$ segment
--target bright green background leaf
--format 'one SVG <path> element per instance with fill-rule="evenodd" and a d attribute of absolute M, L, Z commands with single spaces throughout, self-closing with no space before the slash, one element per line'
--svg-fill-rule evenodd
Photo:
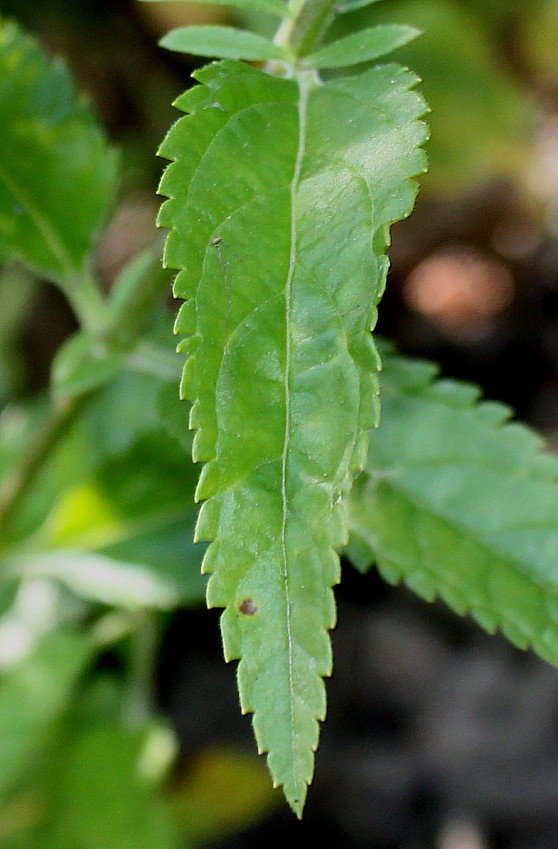
<path fill-rule="evenodd" d="M 54 280 L 75 284 L 83 270 L 95 236 L 105 214 L 114 189 L 116 166 L 115 154 L 108 148 L 88 105 L 76 95 L 73 82 L 65 65 L 59 59 L 50 66 L 40 47 L 12 23 L 3 23 L 0 30 L 0 254 L 19 257 L 43 275 Z"/>
<path fill-rule="evenodd" d="M 45 740 L 45 736 L 65 709 L 79 675 L 91 654 L 91 645 L 87 639 L 67 631 L 55 631 L 46 635 L 33 652 L 20 660 L 7 671 L 0 673 L 0 755 L 0 797 L 5 794 L 33 758 L 38 756 L 38 750 Z"/>

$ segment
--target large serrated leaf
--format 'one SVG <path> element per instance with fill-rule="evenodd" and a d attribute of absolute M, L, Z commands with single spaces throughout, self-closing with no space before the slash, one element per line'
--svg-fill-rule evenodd
<path fill-rule="evenodd" d="M 178 121 L 163 144 L 161 154 L 174 161 L 164 174 L 160 192 L 168 197 L 161 210 L 160 225 L 172 227 L 165 251 L 165 264 L 181 270 L 175 282 L 175 295 L 186 299 L 177 319 L 177 331 L 189 335 L 181 347 L 192 355 L 186 365 L 182 393 L 193 401 L 190 426 L 195 427 L 194 458 L 205 462 L 196 494 L 205 501 L 198 523 L 197 538 L 212 541 L 203 563 L 209 573 L 208 604 L 226 608 L 221 621 L 226 658 L 240 658 L 238 677 L 243 711 L 252 711 L 259 750 L 266 752 L 275 783 L 281 784 L 292 807 L 300 813 L 311 776 L 320 720 L 326 712 L 323 679 L 332 670 L 328 630 L 335 620 L 332 586 L 338 579 L 338 558 L 334 550 L 347 537 L 342 500 L 366 455 L 366 429 L 377 421 L 376 355 L 369 332 L 384 285 L 389 224 L 410 212 L 417 187 L 410 178 L 425 170 L 424 154 L 416 148 L 425 138 L 423 101 L 411 90 L 417 78 L 397 66 L 380 67 L 362 75 L 312 87 L 313 74 L 301 74 L 298 80 L 279 79 L 232 61 L 207 66 L 196 75 L 202 84 L 179 99 L 179 107 L 193 114 Z"/>
<path fill-rule="evenodd" d="M 488 181 L 509 175 L 515 180 L 529 168 L 530 158 L 524 129 L 532 120 L 528 93 L 518 78 L 509 72 L 502 58 L 500 37 L 491 39 L 489 27 L 493 3 L 456 0 L 390 0 L 389 4 L 381 2 L 336 17 L 327 39 L 338 39 L 362 28 L 376 25 L 409 24 L 419 29 L 424 35 L 402 48 L 395 60 L 413 69 L 422 80 L 422 89 L 432 111 L 432 140 L 429 146 L 430 173 L 425 183 L 427 190 L 448 195 L 473 192 Z M 520 29 L 524 33 L 528 14 L 525 10 Z M 509 18 L 509 2 L 505 4 Z"/>
<path fill-rule="evenodd" d="M 393 582 L 402 580 L 427 600 L 439 595 L 459 613 L 469 612 L 482 626 L 491 631 L 500 628 L 512 642 L 523 648 L 530 646 L 545 659 L 558 665 L 558 522 L 556 514 L 558 499 L 558 458 L 540 452 L 541 439 L 522 425 L 505 422 L 511 412 L 504 405 L 488 402 L 478 403 L 478 389 L 456 381 L 433 380 L 436 369 L 423 363 L 388 357 L 382 382 L 383 418 L 380 428 L 372 435 L 367 472 L 355 483 L 350 502 L 351 541 L 347 554 L 363 570 L 375 561 L 385 578 Z"/>
<path fill-rule="evenodd" d="M 88 105 L 76 96 L 70 74 L 64 64 L 58 61 L 50 65 L 36 42 L 11 23 L 0 23 L 0 255 L 19 257 L 50 279 L 68 282 L 80 275 L 114 188 L 116 162 L 114 153 L 108 148 Z"/>

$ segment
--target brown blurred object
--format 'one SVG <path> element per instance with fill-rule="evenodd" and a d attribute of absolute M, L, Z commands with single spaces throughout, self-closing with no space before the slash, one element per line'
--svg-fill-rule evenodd
<path fill-rule="evenodd" d="M 179 26 L 223 23 L 230 20 L 230 12 L 226 7 L 217 5 L 201 3 L 175 2 L 169 0 L 169 2 L 146 3 L 137 1 L 136 5 L 139 14 L 148 28 L 153 32 L 156 38 L 160 38 L 171 29 Z"/>
<path fill-rule="evenodd" d="M 503 262 L 484 256 L 480 252 L 469 247 L 456 246 L 439 249 L 415 266 L 404 282 L 403 297 L 408 306 L 426 317 L 448 336 L 465 340 L 482 338 L 491 332 L 493 319 L 511 303 L 514 295 L 514 285 L 511 273 Z"/>
<path fill-rule="evenodd" d="M 127 263 L 140 251 L 153 242 L 157 233 L 155 222 L 158 206 L 157 199 L 150 195 L 136 193 L 126 199 L 117 207 L 102 236 L 98 245 L 95 259 L 96 269 L 104 287 L 108 289 Z"/>

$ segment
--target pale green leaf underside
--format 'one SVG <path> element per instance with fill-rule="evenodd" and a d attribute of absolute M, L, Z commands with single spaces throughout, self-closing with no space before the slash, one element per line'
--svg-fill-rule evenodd
<path fill-rule="evenodd" d="M 370 334 L 387 269 L 386 251 L 389 224 L 410 212 L 417 187 L 410 178 L 424 171 L 424 154 L 416 148 L 425 138 L 423 101 L 411 90 L 417 78 L 397 66 L 387 66 L 312 88 L 305 97 L 294 80 L 280 79 L 236 62 L 221 62 L 196 73 L 202 85 L 186 93 L 177 104 L 193 114 L 178 121 L 163 144 L 161 154 L 174 161 L 164 174 L 160 192 L 170 198 L 162 207 L 159 224 L 173 228 L 165 249 L 165 264 L 181 270 L 175 282 L 175 295 L 186 299 L 177 319 L 177 331 L 189 335 L 180 348 L 191 355 L 186 365 L 182 393 L 193 401 L 190 426 L 195 427 L 194 458 L 205 462 L 196 494 L 204 500 L 197 528 L 197 539 L 212 540 L 204 561 L 210 606 L 223 606 L 222 629 L 226 658 L 241 658 L 237 673 L 243 710 L 254 712 L 254 726 L 260 751 L 267 751 L 271 772 L 297 813 L 302 809 L 318 740 L 318 721 L 326 714 L 323 678 L 332 669 L 328 633 L 335 619 L 332 585 L 338 581 L 338 557 L 333 550 L 346 539 L 346 521 L 341 502 L 366 455 L 366 429 L 377 421 L 377 359 Z"/>
<path fill-rule="evenodd" d="M 236 29 L 232 27 L 206 25 L 180 27 L 169 32 L 160 42 L 161 46 L 173 51 L 202 56 L 259 61 L 276 60 L 284 60 L 288 58 L 288 54 L 281 48 L 262 36 L 246 31 Z"/>
<path fill-rule="evenodd" d="M 401 25 L 385 25 L 362 30 L 335 41 L 319 50 L 305 57 L 303 64 L 307 67 L 320 69 L 341 67 L 353 65 L 377 59 L 390 53 L 420 35 L 420 31 L 413 27 Z"/>
<path fill-rule="evenodd" d="M 368 471 L 359 478 L 351 494 L 349 556 L 363 569 L 375 561 L 387 581 L 403 581 L 427 600 L 439 595 L 458 613 L 468 612 L 489 631 L 500 628 L 515 645 L 532 648 L 550 663 L 558 664 L 558 458 L 540 453 L 541 439 L 522 425 L 506 422 L 510 411 L 500 403 L 478 402 L 478 391 L 469 385 L 453 381 L 433 380 L 436 369 L 423 363 L 388 357 L 382 381 L 382 425 L 371 437 Z"/>
<path fill-rule="evenodd" d="M 155 571 L 140 563 L 123 562 L 93 551 L 65 548 L 38 554 L 24 555 L 7 561 L 6 566 L 9 575 L 26 579 L 46 578 L 57 581 L 65 585 L 79 597 L 111 606 L 132 609 L 150 608 L 155 609 L 171 609 L 177 606 L 179 597 L 175 587 Z"/>
<path fill-rule="evenodd" d="M 196 3 L 215 4 L 234 7 L 248 8 L 266 12 L 282 17 L 291 17 L 292 14 L 287 5 L 279 0 L 195 0 Z M 168 2 L 168 0 L 142 0 L 142 2 Z M 184 0 L 176 0 L 180 2 L 184 2 Z"/>
<path fill-rule="evenodd" d="M 59 62 L 49 65 L 45 56 L 33 39 L 23 34 L 13 23 L 0 24 L 0 256 L 18 256 L 50 279 L 69 281 L 81 272 L 112 194 L 115 177 L 116 156 L 107 146 L 88 105 L 77 97 L 67 68 Z"/>

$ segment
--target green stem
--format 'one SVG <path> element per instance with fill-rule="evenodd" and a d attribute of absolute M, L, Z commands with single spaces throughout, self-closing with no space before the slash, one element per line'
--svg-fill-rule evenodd
<path fill-rule="evenodd" d="M 111 315 L 102 334 L 103 341 L 109 349 L 128 350 L 135 345 L 140 334 L 144 329 L 146 316 L 151 315 L 154 306 L 160 299 L 168 284 L 168 274 L 161 264 L 161 253 L 165 240 L 159 239 L 154 246 L 136 256 L 118 280 L 115 288 L 112 292 L 108 302 Z"/>
<path fill-rule="evenodd" d="M 108 319 L 107 299 L 104 297 L 90 271 L 86 268 L 79 278 L 66 281 L 63 289 L 82 328 L 96 335 L 101 334 Z"/>
<path fill-rule="evenodd" d="M 335 10 L 336 0 L 290 0 L 289 7 L 292 13 L 292 18 L 284 19 L 277 31 L 274 42 L 278 45 L 293 52 L 299 57 L 307 55 L 318 43 L 325 33 L 332 20 Z"/>
<path fill-rule="evenodd" d="M 155 271 L 152 255 L 149 262 L 145 262 L 141 272 L 131 280 L 129 290 L 116 309 L 111 310 L 110 299 L 103 297 L 89 272 L 85 272 L 80 279 L 66 289 L 68 296 L 83 327 L 103 344 L 108 353 L 112 351 L 120 353 L 133 349 L 142 327 L 142 319 L 151 309 L 162 290 L 160 269 Z M 81 411 L 85 403 L 94 393 L 89 388 L 73 395 L 55 399 L 40 426 L 38 434 L 21 460 L 4 478 L 0 484 L 0 530 L 5 533 L 36 477 L 60 440 L 67 432 Z M 155 356 L 148 357 L 148 351 L 142 349 L 137 352 L 145 368 L 145 360 L 158 360 L 150 369 L 168 375 L 171 371 L 170 358 L 163 362 Z M 136 307 L 130 319 L 128 307 L 137 298 L 141 305 L 141 311 Z"/>
<path fill-rule="evenodd" d="M 274 43 L 288 50 L 290 49 L 291 37 L 292 32 L 298 18 L 305 3 L 305 0 L 289 0 L 288 8 L 292 14 L 288 17 L 284 18 L 279 26 L 274 38 Z"/>
<path fill-rule="evenodd" d="M 9 524 L 40 470 L 61 438 L 67 431 L 81 410 L 88 396 L 84 394 L 77 397 L 67 398 L 59 403 L 53 405 L 43 424 L 42 429 L 21 462 L 5 475 L 0 488 L 0 531 L 4 531 Z"/>
<path fill-rule="evenodd" d="M 160 632 L 157 620 L 153 612 L 145 610 L 137 613 L 136 626 L 130 636 L 129 676 L 125 709 L 125 718 L 130 727 L 140 727 L 145 724 L 153 713 L 154 703 L 154 668 L 159 644 Z"/>
<path fill-rule="evenodd" d="M 126 365 L 134 371 L 154 376 L 164 381 L 179 380 L 182 373 L 183 362 L 176 353 L 172 353 L 161 347 L 148 341 L 141 341 L 126 358 Z"/>
<path fill-rule="evenodd" d="M 291 36 L 291 48 L 299 57 L 303 57 L 310 53 L 320 42 L 332 22 L 335 10 L 336 0 L 306 0 L 293 28 Z"/>

